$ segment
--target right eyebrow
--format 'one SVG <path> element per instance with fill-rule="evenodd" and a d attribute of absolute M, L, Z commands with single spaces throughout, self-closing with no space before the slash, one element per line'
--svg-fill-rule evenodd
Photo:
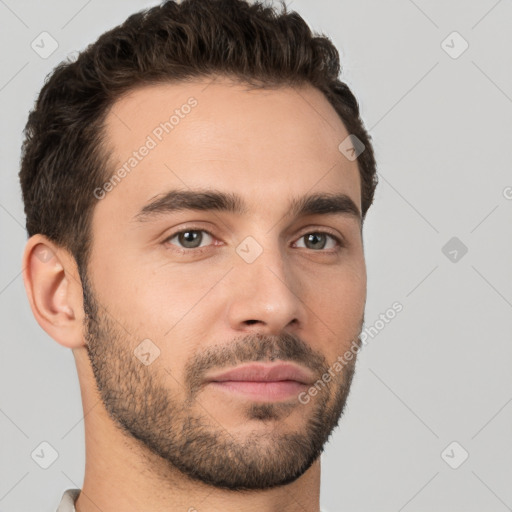
<path fill-rule="evenodd" d="M 136 214 L 133 220 L 139 222 L 146 222 L 162 214 L 188 210 L 211 211 L 224 211 L 236 214 L 244 214 L 248 211 L 247 207 L 241 198 L 235 194 L 217 191 L 170 190 L 163 195 L 155 197 Z"/>

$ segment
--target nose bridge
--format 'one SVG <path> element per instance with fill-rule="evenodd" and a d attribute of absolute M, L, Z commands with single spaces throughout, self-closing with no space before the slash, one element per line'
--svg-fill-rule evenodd
<path fill-rule="evenodd" d="M 293 321 L 304 322 L 304 312 L 300 297 L 300 280 L 293 273 L 285 249 L 274 233 L 246 237 L 236 248 L 235 267 L 231 277 L 235 284 L 231 307 L 231 321 L 238 326 L 242 323 L 257 321 L 263 323 L 269 331 L 279 332 Z"/>

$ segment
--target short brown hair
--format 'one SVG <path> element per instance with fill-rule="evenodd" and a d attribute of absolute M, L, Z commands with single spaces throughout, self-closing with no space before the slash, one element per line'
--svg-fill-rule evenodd
<path fill-rule="evenodd" d="M 225 75 L 254 86 L 266 87 L 311 84 L 323 92 L 340 117 L 349 133 L 355 135 L 366 148 L 357 158 L 361 179 L 362 220 L 372 203 L 377 180 L 376 167 L 372 145 L 360 117 L 358 102 L 347 85 L 338 79 L 341 70 L 339 54 L 329 38 L 314 34 L 300 15 L 294 11 L 288 12 L 283 1 L 281 13 L 259 2 L 250 3 L 244 0 L 184 0 L 180 3 L 169 1 L 132 15 L 123 23 L 100 36 L 98 40 L 80 53 L 76 61 L 60 63 L 48 77 L 28 118 L 22 150 L 21 169 L 19 173 L 24 202 L 28 235 L 41 233 L 71 253 L 81 271 L 86 268 L 92 237 L 90 230 L 92 212 L 97 200 L 91 191 L 103 184 L 110 173 L 103 126 L 109 107 L 124 93 L 137 86 L 219 75 Z"/>

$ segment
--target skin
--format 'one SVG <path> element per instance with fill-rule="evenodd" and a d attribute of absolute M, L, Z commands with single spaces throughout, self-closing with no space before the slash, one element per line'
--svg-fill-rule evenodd
<path fill-rule="evenodd" d="M 33 313 L 41 327 L 60 344 L 74 351 L 84 413 L 86 452 L 85 478 L 76 506 L 78 512 L 193 511 L 319 511 L 320 453 L 341 416 L 348 394 L 356 359 L 347 362 L 306 405 L 294 397 L 277 402 L 260 401 L 205 385 L 205 376 L 250 361 L 292 361 L 310 370 L 317 380 L 350 348 L 361 332 L 366 298 L 366 272 L 360 220 L 350 215 L 315 215 L 299 218 L 286 217 L 292 197 L 321 192 L 347 194 L 361 211 L 360 178 L 357 163 L 344 157 L 337 148 L 349 133 L 322 93 L 311 86 L 257 91 L 219 77 L 214 81 L 152 85 L 135 89 L 117 100 L 108 115 L 105 128 L 114 170 L 122 165 L 162 121 L 193 96 L 198 103 L 121 182 L 96 203 L 92 219 L 93 244 L 85 283 L 81 282 L 73 256 L 38 233 L 29 239 L 23 257 L 23 278 Z M 161 193 L 174 189 L 216 189 L 241 195 L 249 209 L 243 216 L 221 211 L 186 211 L 167 213 L 140 224 L 133 219 L 143 206 Z M 250 235 L 263 250 L 251 264 L 244 260 L 235 249 Z M 142 341 L 149 339 L 160 354 L 147 366 L 133 353 Z M 194 252 L 192 241 L 172 235 L 185 228 L 202 230 L 201 253 Z M 337 252 L 335 240 L 329 237 L 309 244 L 307 234 L 327 231 L 345 240 Z"/>

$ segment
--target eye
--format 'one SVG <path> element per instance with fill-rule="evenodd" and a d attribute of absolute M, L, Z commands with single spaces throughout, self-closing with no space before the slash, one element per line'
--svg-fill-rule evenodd
<path fill-rule="evenodd" d="M 320 250 L 321 251 L 326 249 L 327 241 L 328 237 L 335 242 L 332 247 L 327 247 L 327 249 L 334 249 L 338 246 L 342 246 L 342 241 L 337 237 L 330 233 L 321 231 L 316 231 L 314 232 L 310 232 L 303 235 L 298 239 L 301 240 L 306 239 L 306 248 L 315 250 L 316 251 Z M 327 252 L 333 252 L 331 251 L 324 251 Z"/>
<path fill-rule="evenodd" d="M 166 239 L 164 242 L 169 242 L 176 238 L 178 242 L 181 246 L 180 249 L 196 249 L 201 248 L 201 243 L 204 239 L 203 233 L 205 233 L 207 237 L 213 238 L 211 234 L 208 231 L 200 229 L 186 229 L 175 233 Z"/>
<path fill-rule="evenodd" d="M 177 251 L 183 253 L 200 253 L 207 249 L 211 245 L 211 242 L 214 238 L 211 233 L 203 229 L 198 229 L 188 228 L 174 233 L 164 240 L 164 244 L 169 243 L 174 246 Z M 306 240 L 304 248 L 319 252 L 333 253 L 339 248 L 344 246 L 342 240 L 338 237 L 328 232 L 322 231 L 312 231 L 301 236 L 298 240 Z M 205 241 L 207 245 L 200 245 Z M 331 246 L 327 247 L 330 240 Z M 172 242 L 175 238 L 177 243 Z M 296 247 L 300 247 L 295 244 Z"/>

